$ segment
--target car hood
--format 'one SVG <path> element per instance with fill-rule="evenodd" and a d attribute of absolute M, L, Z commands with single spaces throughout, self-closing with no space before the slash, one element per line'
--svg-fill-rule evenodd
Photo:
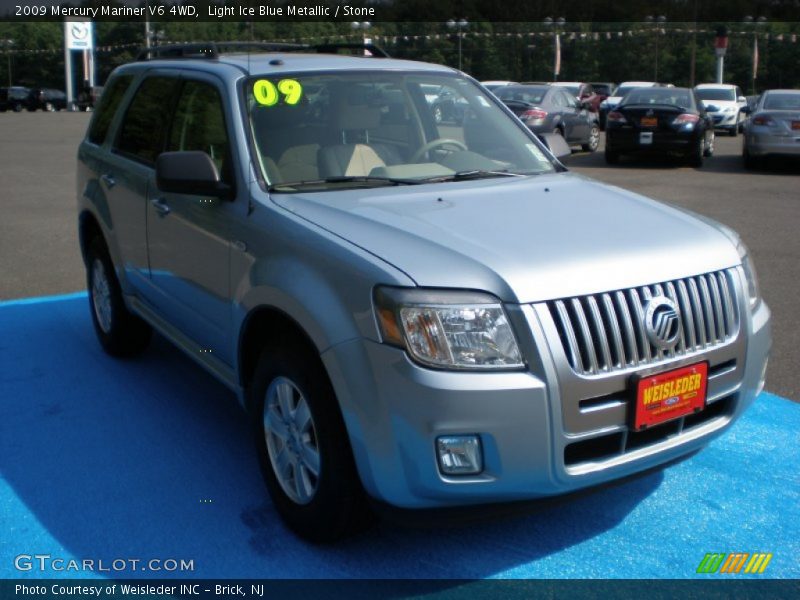
<path fill-rule="evenodd" d="M 739 255 L 732 241 L 715 226 L 684 211 L 626 191 L 568 173 L 538 176 L 316 193 L 274 194 L 271 198 L 282 207 L 377 256 L 404 272 L 420 286 L 487 290 L 505 301 L 525 303 L 619 289 L 680 278 L 738 265 Z"/>
<path fill-rule="evenodd" d="M 621 96 L 609 96 L 602 101 L 602 104 L 605 104 L 611 106 L 619 104 L 622 98 Z"/>

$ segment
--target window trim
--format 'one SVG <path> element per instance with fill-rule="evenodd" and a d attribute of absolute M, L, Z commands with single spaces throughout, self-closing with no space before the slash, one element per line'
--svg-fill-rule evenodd
<path fill-rule="evenodd" d="M 159 78 L 169 78 L 177 81 L 177 91 L 171 100 L 170 105 L 166 110 L 166 124 L 171 124 L 174 114 L 176 105 L 182 89 L 182 74 L 172 71 L 166 71 L 155 70 L 147 72 L 142 76 L 128 101 L 119 123 L 116 129 L 110 150 L 113 154 L 153 169 L 155 168 L 155 161 L 148 161 L 137 155 L 120 149 L 118 146 L 127 118 L 129 112 L 138 94 L 146 82 L 152 79 Z M 167 126 L 162 133 L 159 154 L 163 152 L 166 144 L 166 133 L 169 129 Z"/>

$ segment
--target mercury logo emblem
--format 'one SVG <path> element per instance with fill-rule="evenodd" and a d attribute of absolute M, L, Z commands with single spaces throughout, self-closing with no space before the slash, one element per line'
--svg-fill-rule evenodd
<path fill-rule="evenodd" d="M 657 296 L 650 299 L 645 308 L 644 323 L 648 338 L 655 346 L 661 349 L 668 349 L 673 347 L 677 341 L 680 333 L 681 327 L 679 312 L 677 305 L 671 300 L 664 296 Z"/>

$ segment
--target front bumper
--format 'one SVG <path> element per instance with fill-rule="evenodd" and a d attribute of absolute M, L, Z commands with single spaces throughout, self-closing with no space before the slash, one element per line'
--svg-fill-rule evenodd
<path fill-rule="evenodd" d="M 710 113 L 713 118 L 715 129 L 721 129 L 730 130 L 738 127 L 740 118 L 738 113 Z"/>
<path fill-rule="evenodd" d="M 580 398 L 589 394 L 627 398 L 628 372 L 590 380 L 570 372 L 544 304 L 510 307 L 509 316 L 520 334 L 520 346 L 528 361 L 529 370 L 503 373 L 450 372 L 425 369 L 412 362 L 402 350 L 359 338 L 328 349 L 322 356 L 340 402 L 360 475 L 367 492 L 376 499 L 401 508 L 426 508 L 530 499 L 564 493 L 622 477 L 668 462 L 702 447 L 730 426 L 753 401 L 763 386 L 763 375 L 771 343 L 768 307 L 762 302 L 751 318 L 743 318 L 739 335 L 732 343 L 681 361 L 666 362 L 660 370 L 707 359 L 717 374 L 709 378 L 707 417 L 661 439 L 645 440 L 622 453 L 585 459 L 569 450 L 585 442 L 626 434 L 624 407 L 610 403 L 611 411 L 599 417 L 590 416 L 588 430 L 569 416 Z M 435 441 L 438 436 L 479 434 L 484 454 L 484 470 L 480 475 L 451 477 L 440 474 L 435 453 Z"/>

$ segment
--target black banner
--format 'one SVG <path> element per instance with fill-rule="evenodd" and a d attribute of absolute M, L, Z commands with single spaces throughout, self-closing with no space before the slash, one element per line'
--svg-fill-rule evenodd
<path fill-rule="evenodd" d="M 0 599 L 74 600 L 80 598 L 120 599 L 124 598 L 147 599 L 175 598 L 205 600 L 226 598 L 248 600 L 302 598 L 317 600 L 324 598 L 341 598 L 351 600 L 417 598 L 444 600 L 459 598 L 503 599 L 508 600 L 541 597 L 556 599 L 572 599 L 638 598 L 646 596 L 650 600 L 664 600 L 676 598 L 700 598 L 704 600 L 745 599 L 775 600 L 800 597 L 800 580 L 735 580 L 731 579 L 685 580 L 363 580 L 132 580 L 75 579 L 71 580 L 0 580 Z"/>

